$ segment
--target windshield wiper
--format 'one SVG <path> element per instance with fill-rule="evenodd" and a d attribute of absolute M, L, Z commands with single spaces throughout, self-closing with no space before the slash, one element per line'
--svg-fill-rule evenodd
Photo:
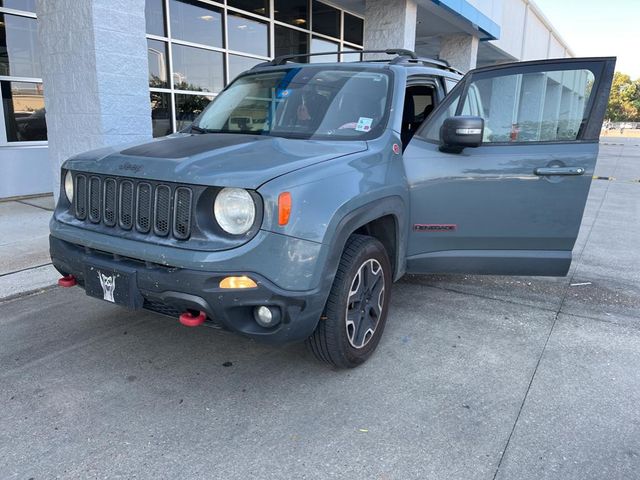
<path fill-rule="evenodd" d="M 199 133 L 211 133 L 207 131 L 207 130 L 197 126 L 193 125 L 191 125 L 191 131 L 195 131 Z"/>

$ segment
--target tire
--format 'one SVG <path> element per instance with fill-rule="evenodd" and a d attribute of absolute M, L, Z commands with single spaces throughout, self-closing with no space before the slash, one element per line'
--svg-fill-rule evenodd
<path fill-rule="evenodd" d="M 318 359 L 336 368 L 353 368 L 365 362 L 375 350 L 383 333 L 387 316 L 392 282 L 391 265 L 387 252 L 381 243 L 374 238 L 362 235 L 352 235 L 347 242 L 322 316 L 314 332 L 306 341 L 307 346 Z"/>

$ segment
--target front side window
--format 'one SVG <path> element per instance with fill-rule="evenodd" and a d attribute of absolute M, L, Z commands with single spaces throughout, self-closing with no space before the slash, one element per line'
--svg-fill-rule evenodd
<path fill-rule="evenodd" d="M 473 76 L 461 102 L 462 88 L 457 92 L 446 110 L 441 111 L 428 128 L 424 135 L 429 140 L 438 141 L 440 127 L 446 118 L 455 115 L 471 115 L 483 117 L 485 124 L 483 143 L 508 143 L 560 141 L 574 141 L 578 138 L 581 126 L 586 120 L 589 98 L 595 76 L 589 69 L 576 69 L 500 75 L 500 71 L 479 73 Z"/>
<path fill-rule="evenodd" d="M 386 125 L 391 78 L 389 73 L 364 69 L 333 69 L 302 67 L 251 74 L 241 77 L 220 94 L 195 122 L 195 127 L 207 132 L 238 133 L 280 136 L 291 138 L 341 139 L 367 139 L 379 135 Z"/>

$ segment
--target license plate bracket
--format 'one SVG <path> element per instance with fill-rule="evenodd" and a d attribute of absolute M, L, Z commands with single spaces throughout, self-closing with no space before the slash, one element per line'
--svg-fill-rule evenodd
<path fill-rule="evenodd" d="M 133 310 L 142 308 L 143 298 L 137 287 L 136 270 L 125 266 L 112 267 L 106 264 L 92 263 L 86 265 L 84 275 L 86 294 Z"/>

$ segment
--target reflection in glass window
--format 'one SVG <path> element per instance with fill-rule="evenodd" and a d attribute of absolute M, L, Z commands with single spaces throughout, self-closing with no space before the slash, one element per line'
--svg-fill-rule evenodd
<path fill-rule="evenodd" d="M 567 70 L 496 76 L 476 79 L 470 84 L 459 114 L 479 115 L 485 120 L 483 143 L 535 142 L 546 141 L 572 141 L 577 139 L 581 126 L 585 120 L 589 97 L 594 80 L 594 74 L 588 70 Z M 449 108 L 442 112 L 431 124 L 424 136 L 430 140 L 439 141 L 439 130 L 445 119 L 457 113 L 462 91 L 459 90 Z M 498 71 L 493 74 L 498 75 L 502 72 Z"/>
<path fill-rule="evenodd" d="M 7 136 L 8 142 L 33 141 L 47 141 L 47 136 L 44 101 L 42 84 L 22 82 L 0 81 Z"/>
<path fill-rule="evenodd" d="M 180 131 L 189 126 L 211 101 L 215 97 L 211 96 L 194 95 L 184 94 L 176 94 L 175 98 L 176 110 L 176 130 Z"/>
<path fill-rule="evenodd" d="M 162 41 L 147 39 L 148 47 L 149 80 L 149 86 L 157 88 L 168 88 L 168 69 L 169 67 L 168 62 L 167 43 Z"/>
<path fill-rule="evenodd" d="M 340 11 L 335 8 L 315 0 L 314 0 L 312 9 L 313 27 L 313 31 L 322 34 L 338 38 L 340 37 Z"/>
<path fill-rule="evenodd" d="M 250 69 L 256 65 L 263 62 L 263 60 L 252 58 L 245 57 L 237 55 L 229 55 L 228 59 L 229 65 L 229 82 L 233 81 L 238 75 Z"/>
<path fill-rule="evenodd" d="M 274 9 L 275 19 L 282 22 L 294 25 L 301 28 L 309 28 L 308 20 L 308 4 L 307 0 L 275 0 L 275 5 Z"/>
<path fill-rule="evenodd" d="M 311 49 L 310 53 L 337 52 L 339 48 L 337 43 L 331 42 L 318 38 L 313 37 L 311 44 Z M 338 62 L 338 55 L 337 53 L 334 55 L 331 54 L 327 55 L 314 56 L 308 58 L 311 63 Z"/>
<path fill-rule="evenodd" d="M 170 95 L 169 93 L 150 92 L 150 96 L 152 120 L 152 125 L 153 137 L 161 137 L 172 133 L 172 117 Z"/>
<path fill-rule="evenodd" d="M 249 18 L 237 15 L 233 15 L 229 13 L 227 16 L 228 36 L 228 48 L 231 50 L 265 56 L 269 56 L 268 39 L 268 28 L 266 24 Z"/>
<path fill-rule="evenodd" d="M 322 138 L 335 140 L 376 138 L 384 129 L 387 121 L 389 109 L 387 100 L 389 91 L 390 79 L 389 73 L 375 69 L 330 69 L 310 66 L 304 69 L 294 67 L 272 71 L 257 71 L 239 78 L 218 96 L 197 121 L 197 127 L 211 133 L 237 133 L 280 136 L 287 138 Z"/>
<path fill-rule="evenodd" d="M 164 0 L 146 0 L 145 7 L 146 33 L 161 36 L 166 36 L 164 4 Z"/>
<path fill-rule="evenodd" d="M 269 16 L 269 0 L 227 0 L 227 5 L 260 15 Z"/>
<path fill-rule="evenodd" d="M 348 42 L 357 44 L 362 46 L 363 42 L 364 26 L 364 21 L 360 18 L 345 12 L 344 15 L 344 40 Z"/>
<path fill-rule="evenodd" d="M 171 0 L 170 5 L 170 17 L 171 33 L 173 38 L 215 47 L 222 47 L 222 16 L 219 9 L 197 1 L 181 0 Z"/>
<path fill-rule="evenodd" d="M 180 90 L 187 90 L 217 92 L 221 90 L 224 86 L 223 63 L 223 57 L 222 53 L 203 49 L 174 44 L 172 45 L 173 69 L 173 76 L 174 88 Z"/>
<path fill-rule="evenodd" d="M 25 11 L 35 13 L 36 5 L 36 0 L 0 0 L 0 7 L 10 8 L 11 9 Z"/>
<path fill-rule="evenodd" d="M 575 140 L 578 135 L 580 126 L 585 115 L 585 110 L 594 77 L 589 70 L 572 70 L 570 71 L 542 72 L 504 76 L 477 80 L 472 85 L 477 93 L 477 100 L 469 98 L 472 103 L 478 102 L 478 108 L 485 119 L 485 142 L 517 142 Z"/>
<path fill-rule="evenodd" d="M 37 78 L 41 77 L 37 43 L 37 20 L 33 18 L 29 18 L 15 15 L 3 14 L 0 13 L 0 75 L 11 76 L 17 76 Z"/>
<path fill-rule="evenodd" d="M 276 25 L 275 28 L 275 56 L 289 55 L 294 54 L 307 53 L 309 34 L 300 31 Z M 306 62 L 308 58 L 304 57 L 297 60 L 301 62 Z"/>

